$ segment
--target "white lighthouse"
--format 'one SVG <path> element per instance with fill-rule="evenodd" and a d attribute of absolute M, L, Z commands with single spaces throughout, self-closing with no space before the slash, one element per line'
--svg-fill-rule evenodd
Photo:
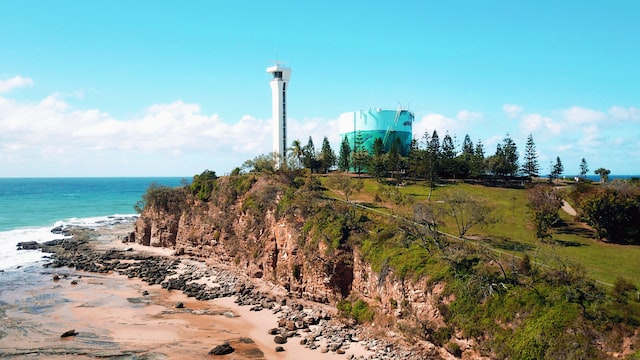
<path fill-rule="evenodd" d="M 273 133 L 273 151 L 278 157 L 277 167 L 280 167 L 286 160 L 287 139 L 286 130 L 286 122 L 287 118 L 286 105 L 286 93 L 289 80 L 291 73 L 291 69 L 278 64 L 267 68 L 265 71 L 274 75 L 270 81 L 270 85 L 272 92 L 272 105 Z"/>

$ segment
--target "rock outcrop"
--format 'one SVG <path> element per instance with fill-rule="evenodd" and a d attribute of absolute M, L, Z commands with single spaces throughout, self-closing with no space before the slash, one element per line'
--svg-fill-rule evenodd
<path fill-rule="evenodd" d="M 374 272 L 355 247 L 343 246 L 333 250 L 325 241 L 317 241 L 303 228 L 304 218 L 297 216 L 277 216 L 277 205 L 284 193 L 278 188 L 278 181 L 261 176 L 257 178 L 245 194 L 238 194 L 233 192 L 233 179 L 227 177 L 218 179 L 216 194 L 206 203 L 188 195 L 185 200 L 188 204 L 181 213 L 168 212 L 156 207 L 146 207 L 136 224 L 135 233 L 129 237 L 144 245 L 169 247 L 179 254 L 232 265 L 254 278 L 260 278 L 285 289 L 290 297 L 314 301 L 319 303 L 334 304 L 349 296 L 364 299 L 382 314 L 389 317 L 391 323 L 401 320 L 421 329 L 427 324 L 433 328 L 443 326 L 436 302 L 442 287 L 427 287 L 427 278 L 416 281 L 397 278 L 391 269 L 382 275 Z M 424 346 L 433 348 L 433 345 L 425 342 Z"/>

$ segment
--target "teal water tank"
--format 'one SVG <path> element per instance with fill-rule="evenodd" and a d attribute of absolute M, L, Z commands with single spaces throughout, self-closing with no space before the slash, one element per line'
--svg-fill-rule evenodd
<path fill-rule="evenodd" d="M 391 149 L 392 144 L 396 143 L 399 147 L 400 152 L 404 157 L 409 153 L 412 137 L 412 126 L 414 119 L 414 114 L 408 110 L 398 109 L 379 109 L 362 110 L 344 113 L 340 115 L 339 121 L 340 136 L 342 140 L 346 136 L 353 151 L 357 142 L 371 154 L 373 151 L 373 144 L 376 138 L 382 139 L 386 153 Z"/>

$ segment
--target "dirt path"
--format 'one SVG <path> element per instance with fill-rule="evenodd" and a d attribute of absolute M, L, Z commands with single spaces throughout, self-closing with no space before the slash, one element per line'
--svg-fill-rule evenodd
<path fill-rule="evenodd" d="M 563 200 L 562 210 L 572 216 L 577 216 L 577 212 L 575 210 L 570 204 Z"/>

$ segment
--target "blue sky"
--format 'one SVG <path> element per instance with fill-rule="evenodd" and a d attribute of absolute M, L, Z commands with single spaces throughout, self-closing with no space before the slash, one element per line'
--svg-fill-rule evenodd
<path fill-rule="evenodd" d="M 43 1 L 0 1 L 0 177 L 32 176 L 191 176 L 208 168 L 222 175 L 250 158 L 271 152 L 271 96 L 266 68 L 278 60 L 293 68 L 288 94 L 289 137 L 306 143 L 310 134 L 318 148 L 326 135 L 337 153 L 339 142 L 337 118 L 342 112 L 373 108 L 408 108 L 417 115 L 413 128 L 415 138 L 435 129 L 443 136 L 447 131 L 461 143 L 465 135 L 483 142 L 488 156 L 494 153 L 497 144 L 509 133 L 523 156 L 527 134 L 534 136 L 543 173 L 548 173 L 550 163 L 559 155 L 568 174 L 576 174 L 583 157 L 592 171 L 602 166 L 617 174 L 640 174 L 640 22 L 640 1 L 383 1 L 355 2 L 239 1 L 231 3 L 212 1 Z"/>

